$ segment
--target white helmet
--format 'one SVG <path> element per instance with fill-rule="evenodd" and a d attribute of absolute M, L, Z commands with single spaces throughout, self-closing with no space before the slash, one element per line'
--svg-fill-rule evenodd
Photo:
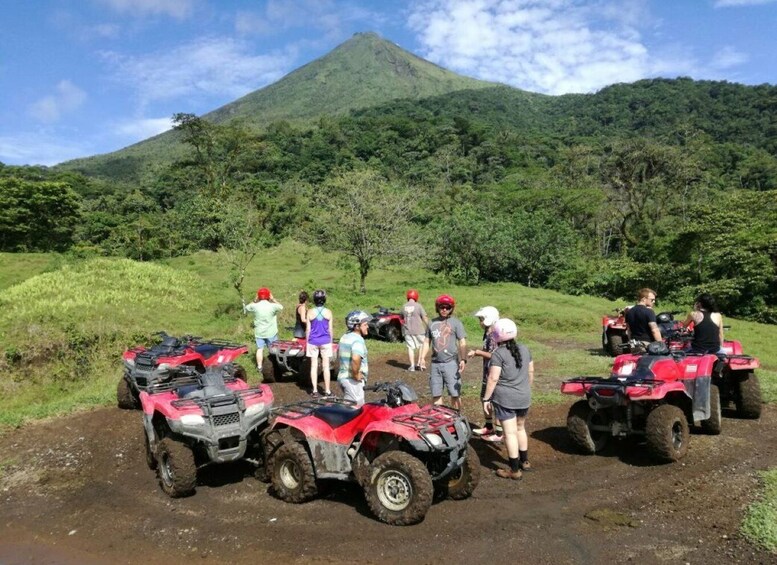
<path fill-rule="evenodd" d="M 345 321 L 347 329 L 352 331 L 359 325 L 364 322 L 368 322 L 373 318 L 369 314 L 360 310 L 356 310 L 352 311 L 346 316 Z"/>
<path fill-rule="evenodd" d="M 492 336 L 497 343 L 508 341 L 517 337 L 517 332 L 518 332 L 516 324 L 512 320 L 505 318 L 500 318 L 495 324 L 492 331 Z"/>
<path fill-rule="evenodd" d="M 479 318 L 483 318 L 483 324 L 487 327 L 489 327 L 496 323 L 500 316 L 498 311 L 495 307 L 491 306 L 486 306 L 479 309 L 474 315 Z"/>

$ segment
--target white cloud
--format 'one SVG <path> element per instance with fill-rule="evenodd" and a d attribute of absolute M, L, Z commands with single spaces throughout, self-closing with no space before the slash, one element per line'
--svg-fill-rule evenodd
<path fill-rule="evenodd" d="M 775 2 L 776 0 L 716 0 L 714 4 L 715 8 L 748 6 L 769 4 Z"/>
<path fill-rule="evenodd" d="M 132 143 L 149 138 L 173 128 L 173 124 L 171 118 L 147 118 L 143 119 L 131 120 L 118 123 L 114 128 L 117 133 L 127 138 L 129 143 Z"/>
<path fill-rule="evenodd" d="M 32 104 L 29 109 L 31 115 L 36 119 L 42 122 L 51 123 L 58 121 L 63 114 L 73 111 L 79 108 L 87 98 L 86 93 L 68 80 L 62 80 L 57 85 L 55 89 L 55 93 L 44 97 Z"/>
<path fill-rule="evenodd" d="M 93 148 L 80 145 L 77 141 L 70 139 L 60 139 L 55 136 L 45 133 L 26 133 L 21 135 L 5 136 L 0 135 L 0 162 L 11 165 L 21 165 L 30 164 L 51 166 L 64 161 L 93 154 Z"/>
<path fill-rule="evenodd" d="M 180 20 L 188 18 L 193 12 L 195 0 L 94 0 L 99 3 L 110 8 L 119 13 L 134 16 L 159 15 L 166 15 Z"/>
<path fill-rule="evenodd" d="M 724 70 L 744 64 L 749 60 L 749 56 L 733 47 L 729 46 L 726 46 L 715 53 L 712 59 L 711 66 L 715 69 Z"/>
<path fill-rule="evenodd" d="M 590 92 L 616 82 L 629 82 L 669 71 L 687 69 L 691 61 L 676 58 L 664 60 L 649 51 L 641 36 L 638 25 L 645 25 L 651 21 L 645 3 L 639 0 L 614 2 L 610 0 L 584 3 L 574 0 L 424 0 L 411 9 L 408 24 L 418 35 L 425 57 L 452 70 L 487 80 L 502 82 L 527 90 L 552 94 L 575 92 Z"/>
<path fill-rule="evenodd" d="M 288 53 L 275 53 L 267 55 L 258 55 L 251 53 L 249 44 L 228 38 L 205 38 L 183 45 L 169 51 L 138 56 L 125 55 L 112 52 L 103 53 L 104 59 L 115 67 L 115 80 L 136 90 L 141 106 L 141 113 L 147 104 L 154 101 L 198 96 L 235 98 L 275 81 L 288 71 L 293 57 Z"/>

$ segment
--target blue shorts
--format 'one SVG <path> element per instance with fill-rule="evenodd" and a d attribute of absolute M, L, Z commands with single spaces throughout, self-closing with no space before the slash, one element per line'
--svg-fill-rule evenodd
<path fill-rule="evenodd" d="M 265 346 L 269 348 L 269 346 L 278 341 L 278 336 L 277 334 L 269 338 L 265 338 L 257 337 L 255 339 L 257 348 L 260 349 L 264 348 Z"/>
<path fill-rule="evenodd" d="M 495 418 L 496 418 L 501 422 L 507 421 L 514 418 L 523 418 L 527 416 L 529 409 L 527 408 L 519 409 L 505 408 L 497 404 L 492 402 L 493 413 Z"/>

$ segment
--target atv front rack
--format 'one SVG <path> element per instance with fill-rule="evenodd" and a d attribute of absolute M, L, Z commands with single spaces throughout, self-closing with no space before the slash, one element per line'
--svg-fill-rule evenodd
<path fill-rule="evenodd" d="M 416 430 L 420 433 L 429 433 L 438 431 L 443 428 L 454 426 L 457 420 L 462 418 L 459 412 L 451 408 L 440 405 L 434 406 L 426 406 L 419 411 L 411 414 L 403 415 L 392 418 L 392 422 L 410 427 Z"/>
<path fill-rule="evenodd" d="M 300 419 L 310 415 L 319 408 L 330 406 L 339 406 L 351 408 L 357 408 L 355 401 L 339 398 L 332 397 L 328 398 L 311 399 L 278 407 L 271 410 L 271 414 L 275 416 L 282 416 L 292 420 Z"/>
<path fill-rule="evenodd" d="M 159 394 L 173 391 L 186 386 L 204 386 L 201 375 L 194 370 L 187 368 L 189 370 L 177 372 L 169 380 L 153 384 L 148 387 L 146 391 L 150 394 Z M 223 374 L 222 377 L 225 384 L 233 384 L 239 379 L 234 375 Z M 180 368 L 175 369 L 180 370 Z"/>
<path fill-rule="evenodd" d="M 234 350 L 247 347 L 243 344 L 240 344 L 221 339 L 217 339 L 201 340 L 197 339 L 197 340 L 192 341 L 192 345 L 196 346 L 205 345 L 210 345 L 218 347 L 219 349 L 223 349 Z"/>
<path fill-rule="evenodd" d="M 264 390 L 257 388 L 249 388 L 251 389 L 231 390 L 226 394 L 203 398 L 189 398 L 172 401 L 171 406 L 178 410 L 188 408 L 197 407 L 201 409 L 205 415 L 210 415 L 210 410 L 215 407 L 228 405 L 237 402 L 241 411 L 245 408 L 245 399 L 252 398 L 258 396 L 263 396 Z"/>

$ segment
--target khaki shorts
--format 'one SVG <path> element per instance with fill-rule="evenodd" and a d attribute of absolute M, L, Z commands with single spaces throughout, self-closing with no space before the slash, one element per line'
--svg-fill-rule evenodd
<path fill-rule="evenodd" d="M 364 380 L 358 381 L 352 378 L 337 379 L 343 391 L 343 399 L 354 401 L 357 406 L 361 406 L 365 403 L 364 386 Z"/>
<path fill-rule="evenodd" d="M 419 349 L 422 347 L 425 336 L 423 335 L 405 335 L 404 340 L 406 344 L 409 349 Z"/>
<path fill-rule="evenodd" d="M 324 357 L 331 358 L 333 349 L 332 348 L 332 343 L 323 344 L 319 346 L 308 343 L 306 347 L 306 356 L 312 358 L 316 358 L 320 354 L 322 358 Z"/>

